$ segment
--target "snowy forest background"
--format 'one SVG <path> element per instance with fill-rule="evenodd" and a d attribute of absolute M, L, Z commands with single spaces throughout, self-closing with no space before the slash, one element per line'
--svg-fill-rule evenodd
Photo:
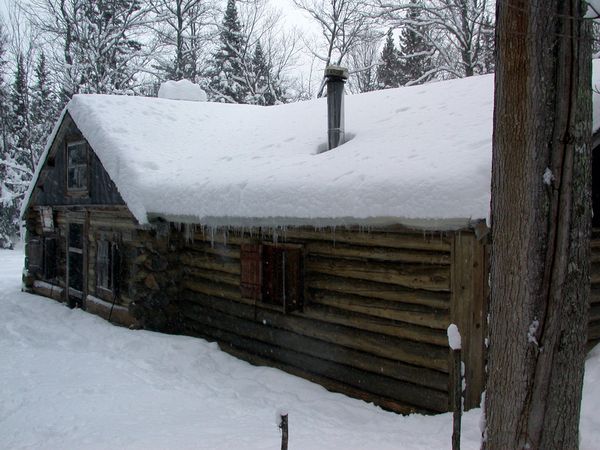
<path fill-rule="evenodd" d="M 162 81 L 188 79 L 204 87 L 210 101 L 266 105 L 293 102 L 320 96 L 323 92 L 322 73 L 327 64 L 344 65 L 350 69 L 349 91 L 355 93 L 425 83 L 434 80 L 485 74 L 494 71 L 494 0 L 291 0 L 294 7 L 305 15 L 312 27 L 296 28 L 285 19 L 278 0 L 13 0 L 6 3 L 6 12 L 0 22 L 0 247 L 11 248 L 19 237 L 19 212 L 22 201 L 54 123 L 66 103 L 75 93 L 94 93 L 155 96 Z"/>

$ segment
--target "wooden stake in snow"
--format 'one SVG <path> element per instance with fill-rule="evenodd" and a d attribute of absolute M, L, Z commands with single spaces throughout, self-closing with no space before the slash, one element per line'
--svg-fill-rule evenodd
<path fill-rule="evenodd" d="M 461 425 L 462 413 L 462 381 L 463 377 L 461 361 L 461 337 L 458 328 L 455 324 L 450 324 L 447 330 L 448 342 L 452 352 L 455 377 L 454 393 L 453 397 L 454 401 L 453 408 L 453 423 L 452 446 L 452 450 L 460 450 Z"/>
<path fill-rule="evenodd" d="M 281 412 L 277 415 L 279 415 L 279 425 L 278 425 L 282 432 L 282 437 L 281 450 L 287 450 L 288 448 L 288 416 L 287 412 Z"/>

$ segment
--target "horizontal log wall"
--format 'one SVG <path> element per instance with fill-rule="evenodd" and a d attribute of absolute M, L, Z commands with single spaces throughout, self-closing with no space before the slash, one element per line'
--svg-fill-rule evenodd
<path fill-rule="evenodd" d="M 182 292 L 179 302 L 185 332 L 217 340 L 224 349 L 253 362 L 266 363 L 318 382 L 331 389 L 370 401 L 399 412 L 440 412 L 448 410 L 449 356 L 446 333 L 450 320 L 453 234 L 401 231 L 347 231 L 291 229 L 278 238 L 280 242 L 302 244 L 305 250 L 305 303 L 303 311 L 284 315 L 278 308 L 242 298 L 240 292 L 240 243 L 274 240 L 269 232 L 254 237 L 195 231 L 193 242 L 186 243 L 179 259 L 183 267 Z"/>
<path fill-rule="evenodd" d="M 590 272 L 591 278 L 591 288 L 588 333 L 588 349 L 591 349 L 596 344 L 600 343 L 600 229 L 597 228 L 593 230 L 591 246 L 591 268 Z"/>

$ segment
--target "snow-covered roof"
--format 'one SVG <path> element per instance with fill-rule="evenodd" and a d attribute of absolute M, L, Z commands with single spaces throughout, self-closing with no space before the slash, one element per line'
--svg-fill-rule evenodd
<path fill-rule="evenodd" d="M 268 107 L 168 100 L 159 98 L 97 95 L 77 95 L 68 103 L 67 110 L 103 164 L 130 210 L 140 223 L 146 223 L 155 215 L 178 221 L 213 225 L 384 224 L 393 222 L 432 227 L 465 225 L 470 220 L 487 218 L 490 201 L 491 146 L 493 109 L 493 75 L 346 96 L 345 103 L 347 142 L 334 150 L 320 153 L 327 141 L 326 99 L 322 99 Z"/>

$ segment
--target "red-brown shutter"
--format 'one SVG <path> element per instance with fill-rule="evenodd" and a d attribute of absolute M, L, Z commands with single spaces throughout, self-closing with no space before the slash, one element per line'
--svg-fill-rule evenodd
<path fill-rule="evenodd" d="M 261 252 L 262 246 L 259 244 L 242 244 L 241 247 L 240 257 L 241 263 L 241 293 L 242 297 L 254 300 L 261 300 L 262 275 Z"/>
<path fill-rule="evenodd" d="M 284 250 L 280 247 L 272 245 L 265 245 L 263 248 L 263 293 L 262 302 L 283 306 L 284 288 L 284 275 L 283 260 Z"/>
<path fill-rule="evenodd" d="M 284 311 L 288 312 L 301 309 L 303 304 L 303 253 L 301 248 L 290 248 L 286 248 L 285 255 L 285 294 Z"/>

